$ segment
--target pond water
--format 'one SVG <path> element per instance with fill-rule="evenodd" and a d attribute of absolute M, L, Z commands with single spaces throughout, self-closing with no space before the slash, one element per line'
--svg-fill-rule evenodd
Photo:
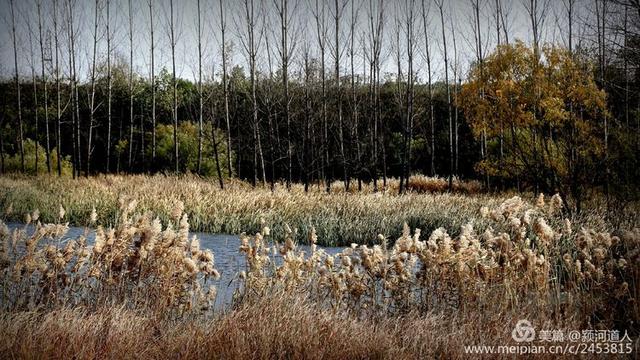
<path fill-rule="evenodd" d="M 238 272 L 245 270 L 245 259 L 244 254 L 239 252 L 240 240 L 237 235 L 203 233 L 191 232 L 190 237 L 195 234 L 200 241 L 201 248 L 213 251 L 215 258 L 215 268 L 220 272 L 220 279 L 210 281 L 217 286 L 218 294 L 216 300 L 216 307 L 221 308 L 231 303 L 234 290 L 238 288 L 239 284 L 238 279 Z M 95 239 L 95 231 L 79 227 L 69 227 L 69 231 L 62 237 L 61 242 L 63 243 L 71 239 L 75 239 L 80 236 L 86 234 L 87 244 L 92 244 Z M 20 223 L 6 223 L 10 231 L 19 228 L 25 229 L 27 235 L 31 235 L 35 227 L 32 225 L 26 226 Z M 334 255 L 342 251 L 345 248 L 337 247 L 323 247 L 317 246 L 330 255 Z M 298 249 L 303 251 L 307 254 L 312 253 L 309 245 L 299 245 Z M 282 264 L 282 257 L 278 254 L 275 259 L 277 265 Z"/>

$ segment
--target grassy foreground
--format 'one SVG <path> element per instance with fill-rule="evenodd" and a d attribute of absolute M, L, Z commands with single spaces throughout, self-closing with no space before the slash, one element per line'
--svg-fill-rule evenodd
<path fill-rule="evenodd" d="M 487 223 L 476 215 L 482 206 L 494 207 L 512 195 L 497 195 L 481 194 L 478 183 L 455 181 L 454 193 L 446 193 L 447 181 L 439 178 L 413 177 L 410 186 L 411 192 L 403 196 L 397 196 L 398 180 L 391 180 L 385 192 L 373 192 L 370 184 L 364 186 L 363 191 L 356 191 L 357 185 L 353 184 L 351 193 L 345 194 L 341 183 L 334 183 L 330 195 L 318 187 L 312 187 L 307 194 L 301 185 L 296 185 L 289 191 L 279 185 L 274 192 L 264 188 L 253 188 L 244 182 L 230 181 L 224 190 L 220 190 L 217 183 L 194 176 L 164 176 L 160 175 L 104 176 L 77 179 L 50 177 L 26 177 L 16 176 L 0 176 L 0 209 L 10 209 L 4 216 L 8 221 L 24 221 L 24 215 L 38 209 L 42 221 L 49 222 L 56 221 L 60 206 L 66 210 L 66 220 L 76 226 L 85 226 L 94 208 L 101 224 L 115 224 L 122 203 L 136 200 L 139 211 L 151 211 L 164 222 L 169 221 L 177 202 L 187 212 L 192 231 L 235 234 L 260 231 L 261 220 L 271 225 L 275 236 L 282 236 L 286 224 L 297 230 L 296 240 L 305 242 L 314 227 L 321 245 L 371 244 L 379 233 L 394 239 L 402 234 L 403 224 L 429 232 L 441 227 L 448 229 L 452 235 L 458 235 L 462 225 L 473 219 L 479 226 Z M 605 221 L 603 213 L 596 209 L 571 219 L 573 223 L 604 231 L 612 231 L 614 226 Z M 638 213 L 627 216 L 617 216 L 617 226 L 630 229 L 638 224 Z"/>
<path fill-rule="evenodd" d="M 465 346 L 477 344 L 490 345 L 512 344 L 511 331 L 518 318 L 497 314 L 476 313 L 460 315 L 454 312 L 450 314 L 408 314 L 402 317 L 387 317 L 380 319 L 359 319 L 354 316 L 320 310 L 304 300 L 283 296 L 270 297 L 251 303 L 246 303 L 219 319 L 189 319 L 175 320 L 159 319 L 147 314 L 116 307 L 89 310 L 78 308 L 41 312 L 0 313 L 0 353 L 7 358 L 106 359 L 122 358 L 153 359 L 352 359 L 419 359 L 432 358 L 467 359 L 477 357 L 465 353 Z M 518 314 L 539 324 L 543 322 L 533 314 Z M 557 329 L 576 329 L 571 323 L 558 324 Z M 555 358 L 548 354 L 536 358 Z"/>
<path fill-rule="evenodd" d="M 405 225 L 402 234 L 394 241 L 379 235 L 372 246 L 355 244 L 332 256 L 316 246 L 319 237 L 313 230 L 309 233 L 310 253 L 299 251 L 293 232 L 285 227 L 280 244 L 268 241 L 274 234 L 268 223 L 262 223 L 259 233 L 241 236 L 240 250 L 245 256 L 232 306 L 226 313 L 213 307 L 218 289 L 210 280 L 218 277 L 213 252 L 201 248 L 198 239 L 190 234 L 189 216 L 175 203 L 166 223 L 137 207 L 137 201 L 122 202 L 114 224 L 102 226 L 98 212 L 91 212 L 85 222 L 97 228 L 95 243 L 89 246 L 83 235 L 66 242 L 59 241 L 67 230 L 65 210 L 59 209 L 55 223 L 43 224 L 36 210 L 27 217 L 36 227 L 32 234 L 19 227 L 11 232 L 0 221 L 0 353 L 12 358 L 241 358 L 470 358 L 464 346 L 516 345 L 511 332 L 518 320 L 527 319 L 539 330 L 619 330 L 632 338 L 621 357 L 637 355 L 640 315 L 640 229 L 606 232 L 576 227 L 561 214 L 562 201 L 558 196 L 538 199 L 535 206 L 514 196 L 493 207 L 482 206 L 454 237 L 443 227 L 425 235 Z M 280 265 L 275 262 L 277 252 L 285 259 Z"/>

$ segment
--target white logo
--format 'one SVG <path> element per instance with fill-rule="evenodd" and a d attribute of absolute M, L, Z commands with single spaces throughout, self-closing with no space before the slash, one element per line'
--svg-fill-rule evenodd
<path fill-rule="evenodd" d="M 512 337 L 514 341 L 519 342 L 532 342 L 535 338 L 535 330 L 532 325 L 528 320 L 518 320 L 512 332 Z"/>

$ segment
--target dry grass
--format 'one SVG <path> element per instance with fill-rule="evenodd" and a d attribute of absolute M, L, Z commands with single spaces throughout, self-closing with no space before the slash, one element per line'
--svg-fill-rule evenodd
<path fill-rule="evenodd" d="M 640 229 L 605 231 L 578 226 L 562 216 L 562 201 L 557 195 L 550 198 L 540 197 L 533 204 L 515 196 L 498 203 L 492 199 L 468 216 L 454 235 L 453 229 L 440 227 L 424 235 L 406 224 L 397 239 L 379 235 L 332 256 L 316 245 L 321 237 L 311 226 L 303 242 L 312 244 L 308 254 L 297 248 L 298 233 L 284 224 L 276 237 L 267 220 L 258 221 L 259 233 L 241 235 L 240 250 L 247 258 L 231 311 L 223 314 L 213 307 L 216 290 L 207 279 L 217 276 L 212 252 L 200 249 L 198 239 L 190 234 L 189 217 L 182 202 L 174 201 L 168 208 L 165 222 L 135 200 L 120 201 L 113 224 L 102 227 L 100 212 L 90 211 L 84 223 L 97 227 L 95 244 L 89 246 L 83 236 L 64 242 L 59 241 L 68 229 L 66 209 L 58 205 L 55 224 L 42 224 L 39 210 L 27 215 L 27 222 L 36 226 L 31 236 L 21 227 L 11 232 L 0 221 L 0 270 L 2 289 L 0 304 L 0 354 L 20 358 L 166 358 L 259 358 L 467 358 L 464 345 L 512 345 L 511 332 L 517 319 L 528 319 L 541 329 L 617 329 L 637 338 L 640 319 Z M 411 197 L 379 197 L 385 202 L 398 202 Z M 294 191 L 285 197 L 288 201 L 304 199 Z M 350 202 L 362 201 L 361 196 L 345 197 Z M 277 252 L 284 257 L 282 263 L 275 260 Z"/>
<path fill-rule="evenodd" d="M 163 222 L 170 222 L 172 208 L 177 201 L 183 201 L 193 231 L 236 234 L 244 231 L 254 233 L 260 230 L 260 220 L 264 219 L 272 228 L 275 236 L 281 236 L 287 224 L 297 230 L 296 240 L 301 242 L 307 239 L 313 226 L 316 230 L 321 245 L 372 244 L 378 233 L 395 239 L 402 234 L 404 223 L 428 233 L 443 226 L 456 236 L 462 225 L 475 217 L 482 206 L 495 207 L 513 195 L 499 194 L 429 193 L 412 192 L 402 196 L 397 196 L 397 181 L 390 181 L 386 191 L 374 193 L 371 184 L 366 185 L 362 192 L 344 194 L 342 184 L 334 182 L 332 194 L 326 194 L 322 187 L 313 187 L 307 194 L 301 185 L 294 185 L 290 192 L 279 184 L 274 192 L 263 188 L 252 188 L 246 183 L 231 180 L 223 192 L 219 189 L 217 183 L 193 176 L 104 176 L 76 179 L 49 177 L 26 177 L 17 175 L 0 177 L 0 209 L 13 209 L 3 217 L 10 221 L 24 221 L 24 215 L 38 209 L 43 222 L 57 222 L 59 204 L 67 210 L 65 220 L 76 226 L 86 226 L 92 210 L 96 208 L 100 224 L 113 224 L 117 221 L 121 200 L 125 202 L 136 199 L 140 211 L 151 211 Z M 572 223 L 601 231 L 611 232 L 616 228 L 632 228 L 639 223 L 639 212 L 633 211 L 617 215 L 614 226 L 598 208 L 581 214 L 579 218 L 571 218 Z M 425 191 L 432 185 L 440 189 L 445 181 L 437 178 L 413 177 L 410 187 L 421 187 Z M 460 182 L 461 186 L 474 187 L 473 182 Z M 478 225 L 486 224 L 483 219 L 477 219 Z"/>
<path fill-rule="evenodd" d="M 447 178 L 439 177 L 430 177 L 419 175 L 411 177 L 407 188 L 410 191 L 420 193 L 442 193 L 450 191 Z M 479 181 L 475 180 L 463 181 L 457 178 L 452 181 L 452 191 L 455 193 L 460 193 L 470 195 L 482 193 L 483 187 Z"/>
<path fill-rule="evenodd" d="M 149 214 L 132 214 L 137 204 L 133 201 L 121 205 L 118 223 L 112 228 L 97 227 L 93 245 L 87 244 L 86 234 L 64 242 L 60 241 L 68 230 L 68 225 L 61 222 L 65 216 L 65 208 L 59 207 L 59 222 L 52 224 L 41 224 L 38 211 L 27 216 L 27 225 L 35 224 L 34 230 L 27 235 L 26 226 L 9 232 L 5 224 L 0 221 L 0 268 L 2 272 L 2 293 L 0 297 L 0 308 L 10 310 L 37 309 L 53 309 L 61 307 L 96 307 L 117 303 L 178 316 L 196 309 L 205 311 L 213 307 L 217 290 L 207 280 L 220 276 L 214 266 L 214 255 L 212 251 L 200 249 L 198 237 L 189 237 L 189 226 L 188 219 L 181 206 L 175 205 L 171 220 L 164 228 L 158 218 L 152 219 Z M 97 215 L 94 210 L 88 223 L 95 223 Z"/>
<path fill-rule="evenodd" d="M 233 359 L 408 359 L 434 358 L 467 359 L 470 355 L 464 352 L 464 345 L 481 344 L 486 345 L 513 344 L 510 333 L 517 319 L 510 315 L 489 313 L 407 314 L 401 317 L 388 317 L 373 319 L 359 319 L 351 315 L 318 309 L 313 303 L 297 297 L 280 295 L 246 303 L 222 317 L 211 319 L 183 319 L 179 321 L 160 319 L 117 307 L 102 308 L 96 311 L 87 311 L 79 308 L 45 312 L 0 313 L 0 353 L 9 358 L 63 358 L 92 359 L 127 358 L 154 359 L 175 358 L 204 359 L 212 358 Z M 569 322 L 553 324 L 535 314 L 521 312 L 517 316 L 530 319 L 536 324 L 543 324 L 561 329 L 573 329 L 575 325 Z"/>
<path fill-rule="evenodd" d="M 322 245 L 347 245 L 353 242 L 364 243 L 372 240 L 379 233 L 394 237 L 401 235 L 404 223 L 427 230 L 445 227 L 458 230 L 464 220 L 474 215 L 480 207 L 497 205 L 503 198 L 498 196 L 451 194 L 447 193 L 396 195 L 397 181 L 391 181 L 386 191 L 374 193 L 371 185 L 365 186 L 362 192 L 345 194 L 341 184 L 335 183 L 331 194 L 326 194 L 322 188 L 314 187 L 307 194 L 301 185 L 296 185 L 289 191 L 279 184 L 274 192 L 264 188 L 251 188 L 248 184 L 236 181 L 229 182 L 224 191 L 220 190 L 217 183 L 193 176 L 103 176 L 73 180 L 68 178 L 8 176 L 0 178 L 0 209 L 13 208 L 4 218 L 13 221 L 23 221 L 24 214 L 39 208 L 41 220 L 48 222 L 57 221 L 58 205 L 63 205 L 67 211 L 66 220 L 76 226 L 85 226 L 94 207 L 102 224 L 114 224 L 119 212 L 119 200 L 137 200 L 139 209 L 152 212 L 164 222 L 169 221 L 172 208 L 177 201 L 183 201 L 193 231 L 235 234 L 245 231 L 256 232 L 260 230 L 260 219 L 267 221 L 277 234 L 282 234 L 286 224 L 298 229 L 298 241 L 307 237 L 311 227 L 315 227 Z"/>

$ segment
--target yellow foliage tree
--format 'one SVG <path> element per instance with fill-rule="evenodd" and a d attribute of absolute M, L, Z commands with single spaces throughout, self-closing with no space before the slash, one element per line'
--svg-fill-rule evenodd
<path fill-rule="evenodd" d="M 517 180 L 538 190 L 549 193 L 560 192 L 566 200 L 570 194 L 578 211 L 585 192 L 585 187 L 598 181 L 596 173 L 604 158 L 603 119 L 606 114 L 606 94 L 596 86 L 591 66 L 584 58 L 565 49 L 552 46 L 545 46 L 540 57 L 536 56 L 533 49 L 518 41 L 513 44 L 499 46 L 483 63 L 472 67 L 469 78 L 462 91 L 462 106 L 475 136 L 479 138 L 484 131 L 488 140 L 486 159 L 477 164 L 478 171 L 510 181 Z"/>

